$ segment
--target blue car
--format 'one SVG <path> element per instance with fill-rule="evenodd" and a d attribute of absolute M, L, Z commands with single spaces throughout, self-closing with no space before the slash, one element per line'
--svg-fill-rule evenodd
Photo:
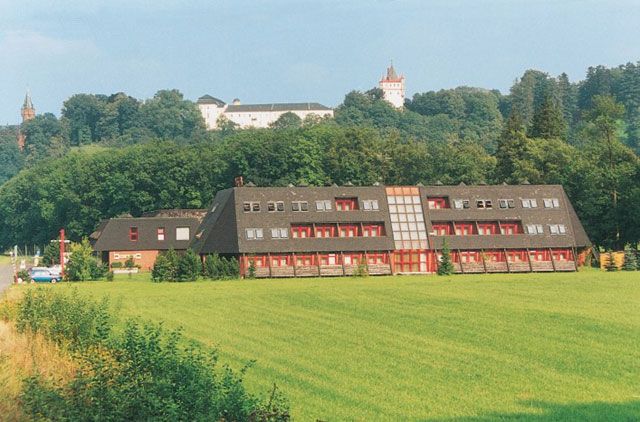
<path fill-rule="evenodd" d="M 33 267 L 29 272 L 32 281 L 37 282 L 46 282 L 55 283 L 61 279 L 60 273 L 52 269 L 48 268 L 38 267 Z"/>

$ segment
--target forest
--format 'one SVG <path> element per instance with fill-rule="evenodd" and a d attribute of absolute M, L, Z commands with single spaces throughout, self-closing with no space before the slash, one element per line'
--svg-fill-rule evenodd
<path fill-rule="evenodd" d="M 63 226 L 74 241 L 92 232 L 100 220 L 124 214 L 136 215 L 159 208 L 205 208 L 218 190 L 232 186 L 234 177 L 240 175 L 259 186 L 297 184 L 319 185 L 352 183 L 356 185 L 385 184 L 443 184 L 522 183 L 563 185 L 594 244 L 604 248 L 621 248 L 626 244 L 638 245 L 640 236 L 640 62 L 609 68 L 604 66 L 590 67 L 582 81 L 570 82 L 566 74 L 556 76 L 530 69 L 515 81 L 508 94 L 480 88 L 465 87 L 420 93 L 407 100 L 403 110 L 395 109 L 383 100 L 380 89 L 348 93 L 332 119 L 304 119 L 287 113 L 269 129 L 238 129 L 227 121 L 218 131 L 206 131 L 197 106 L 176 90 L 161 90 L 145 101 L 120 93 L 109 95 L 77 94 L 64 101 L 60 117 L 45 112 L 19 128 L 27 137 L 24 151 L 17 150 L 15 126 L 0 129 L 0 251 L 16 244 L 46 244 Z"/>

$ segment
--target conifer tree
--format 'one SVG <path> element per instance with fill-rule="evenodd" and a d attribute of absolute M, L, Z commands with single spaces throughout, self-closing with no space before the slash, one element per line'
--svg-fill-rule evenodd
<path fill-rule="evenodd" d="M 510 183 L 519 183 L 517 176 L 518 163 L 524 159 L 526 154 L 528 139 L 527 139 L 522 118 L 517 110 L 512 110 L 498 143 L 496 153 L 496 160 L 497 158 L 495 179 L 498 181 L 504 181 Z"/>
<path fill-rule="evenodd" d="M 454 270 L 450 250 L 447 244 L 446 240 L 444 240 L 442 245 L 441 256 L 440 260 L 438 264 L 437 275 L 448 275 L 453 274 Z"/>
<path fill-rule="evenodd" d="M 609 272 L 613 272 L 618 271 L 618 268 L 615 261 L 615 257 L 613 251 L 609 250 L 606 255 L 605 254 L 607 260 L 605 264 L 605 270 Z"/>
<path fill-rule="evenodd" d="M 638 269 L 637 257 L 635 252 L 631 245 L 626 245 L 624 251 L 624 262 L 621 270 L 628 271 L 634 271 Z"/>
<path fill-rule="evenodd" d="M 535 110 L 529 135 L 535 138 L 552 139 L 557 138 L 562 139 L 566 139 L 567 129 L 567 125 L 562 110 L 553 99 L 550 95 L 547 95 L 538 109 Z"/>

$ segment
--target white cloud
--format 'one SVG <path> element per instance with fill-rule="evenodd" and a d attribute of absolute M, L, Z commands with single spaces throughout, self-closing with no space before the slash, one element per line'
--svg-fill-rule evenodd
<path fill-rule="evenodd" d="M 0 56 L 14 58 L 19 57 L 40 58 L 38 59 L 71 55 L 71 54 L 83 56 L 90 55 L 95 55 L 99 52 L 97 46 L 92 42 L 88 40 L 82 40 L 64 39 L 51 37 L 38 32 L 30 31 L 7 31 L 0 36 Z"/>

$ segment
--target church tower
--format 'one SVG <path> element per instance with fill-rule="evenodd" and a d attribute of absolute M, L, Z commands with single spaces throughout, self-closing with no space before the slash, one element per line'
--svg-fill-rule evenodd
<path fill-rule="evenodd" d="M 27 92 L 25 98 L 23 105 L 21 109 L 22 123 L 23 123 L 32 119 L 35 118 L 35 109 L 31 99 L 30 92 Z M 26 138 L 24 134 L 18 129 L 18 138 L 17 140 L 20 151 L 24 150 Z"/>
<path fill-rule="evenodd" d="M 379 83 L 379 87 L 383 92 L 383 98 L 397 108 L 401 108 L 404 106 L 405 94 L 405 79 L 403 75 L 398 76 L 394 68 L 392 62 L 389 68 L 388 66 L 386 77 L 384 75 Z"/>

